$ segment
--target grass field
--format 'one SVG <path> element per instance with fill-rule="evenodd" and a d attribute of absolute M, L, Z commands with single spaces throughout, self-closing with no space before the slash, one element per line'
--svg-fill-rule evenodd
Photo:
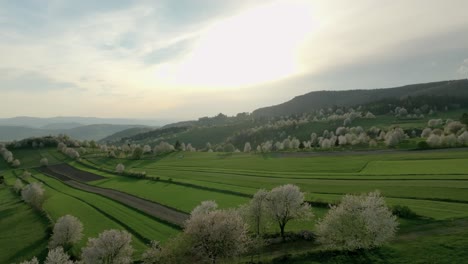
<path fill-rule="evenodd" d="M 305 193 L 308 200 L 338 201 L 343 194 L 368 192 L 378 189 L 387 197 L 390 204 L 406 205 L 422 216 L 438 219 L 468 217 L 468 150 L 451 151 L 407 152 L 348 155 L 339 155 L 300 157 L 277 157 L 273 155 L 263 155 L 239 154 L 221 155 L 217 153 L 175 153 L 158 160 L 119 160 L 104 158 L 94 158 L 89 161 L 112 170 L 117 163 L 123 163 L 127 168 L 146 172 L 150 177 L 159 177 L 164 180 L 173 179 L 174 184 L 112 176 L 95 184 L 117 189 L 145 197 L 186 211 L 193 207 L 192 199 L 183 199 L 182 204 L 178 198 L 177 189 L 183 189 L 187 197 L 205 193 L 215 200 L 219 200 L 222 206 L 232 206 L 242 202 L 234 199 L 235 195 L 222 192 L 236 192 L 247 195 L 251 195 L 261 188 L 270 189 L 281 184 L 292 183 L 299 185 Z M 178 183 L 185 183 L 193 185 L 193 187 L 174 186 Z M 196 187 L 211 188 L 211 194 Z M 87 168 L 81 165 L 82 170 Z"/>
<path fill-rule="evenodd" d="M 260 188 L 270 189 L 286 183 L 297 184 L 306 195 L 308 201 L 338 202 L 344 194 L 368 192 L 378 189 L 383 193 L 389 205 L 405 205 L 424 218 L 420 220 L 400 220 L 402 224 L 398 238 L 388 246 L 352 259 L 371 260 L 378 263 L 394 259 L 393 263 L 404 263 L 410 261 L 412 252 L 419 252 L 425 247 L 440 251 L 440 256 L 419 254 L 420 262 L 449 263 L 441 260 L 452 254 L 456 254 L 455 259 L 462 259 L 465 255 L 459 252 L 463 245 L 468 214 L 468 149 L 458 150 L 374 152 L 347 152 L 311 154 L 297 153 L 275 153 L 264 155 L 237 153 L 232 154 L 214 153 L 175 153 L 153 159 L 133 160 L 108 158 L 90 155 L 82 163 L 66 160 L 71 166 L 106 177 L 88 184 L 117 190 L 178 209 L 188 213 L 203 200 L 215 200 L 221 208 L 233 208 L 245 203 Z M 54 219 L 68 213 L 78 216 L 84 224 L 86 237 L 96 236 L 102 230 L 111 228 L 125 229 L 133 234 L 133 245 L 137 250 L 136 257 L 145 247 L 145 242 L 150 239 L 164 241 L 179 231 L 148 216 L 109 199 L 72 188 L 59 181 L 32 170 L 34 177 L 30 181 L 43 181 L 48 195 L 43 209 Z M 353 263 L 348 256 L 334 256 L 318 253 L 316 245 L 308 243 L 292 243 L 269 248 L 264 261 L 287 254 L 294 254 L 289 263 L 339 263 L 344 260 Z M 161 180 L 140 179 L 103 172 L 98 167 L 113 170 L 118 163 L 124 163 L 127 170 L 144 171 L 150 176 Z M 326 208 L 314 207 L 315 218 L 309 221 L 291 221 L 285 231 L 313 230 L 316 221 L 326 213 Z M 25 167 L 37 166 L 36 159 L 44 154 L 33 154 L 34 158 L 27 158 L 34 150 L 17 154 L 24 155 Z M 60 163 L 60 154 L 51 149 L 45 152 Z M 12 171 L 5 171 L 7 184 L 13 184 L 14 178 Z M 278 232 L 276 224 L 268 226 L 268 232 Z M 84 239 L 79 246 L 85 245 Z"/>
<path fill-rule="evenodd" d="M 151 217 L 106 198 L 72 188 L 59 181 L 33 170 L 33 176 L 30 181 L 42 181 L 46 190 L 46 200 L 43 207 L 53 220 L 56 220 L 63 215 L 70 214 L 79 218 L 82 222 L 84 226 L 84 237 L 74 250 L 75 254 L 78 254 L 78 249 L 85 245 L 88 237 L 96 237 L 98 234 L 107 229 L 124 229 L 133 234 L 133 245 L 136 250 L 135 256 L 139 256 L 145 248 L 149 240 L 157 240 L 163 242 L 178 232 L 178 230 L 159 222 Z M 14 179 L 13 173 L 6 173 L 8 183 L 12 183 Z"/>
<path fill-rule="evenodd" d="M 39 256 L 43 257 L 46 251 L 48 236 L 47 232 L 48 220 L 38 212 L 32 209 L 21 201 L 19 196 L 13 193 L 9 188 L 4 185 L 0 185 L 0 259 L 0 263 L 12 263 L 31 258 L 33 256 Z"/>
<path fill-rule="evenodd" d="M 40 160 L 44 157 L 48 159 L 49 164 L 53 164 L 62 163 L 67 158 L 63 154 L 59 152 L 54 148 L 44 148 L 42 149 L 13 149 L 12 152 L 15 158 L 20 160 L 21 164 L 20 168 L 31 168 L 40 166 Z"/>

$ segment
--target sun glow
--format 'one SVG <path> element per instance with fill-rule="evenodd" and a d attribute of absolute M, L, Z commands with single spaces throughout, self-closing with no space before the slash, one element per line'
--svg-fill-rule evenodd
<path fill-rule="evenodd" d="M 234 87 L 253 85 L 285 78 L 300 73 L 300 57 L 299 50 L 301 45 L 314 28 L 311 5 L 304 1 L 280 1 L 271 4 L 254 8 L 232 17 L 215 22 L 200 33 L 198 40 L 189 54 L 177 62 L 168 63 L 157 67 L 155 74 L 157 80 L 179 86 L 203 87 L 207 88 Z"/>

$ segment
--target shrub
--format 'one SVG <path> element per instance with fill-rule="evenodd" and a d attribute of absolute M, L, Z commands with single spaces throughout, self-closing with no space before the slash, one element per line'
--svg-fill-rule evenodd
<path fill-rule="evenodd" d="M 425 141 L 419 141 L 417 145 L 417 148 L 420 149 L 428 149 L 430 148 L 429 144 Z"/>
<path fill-rule="evenodd" d="M 419 215 L 418 215 L 407 206 L 397 205 L 396 205 L 392 207 L 392 213 L 397 216 L 402 218 L 413 219 L 419 218 Z"/>

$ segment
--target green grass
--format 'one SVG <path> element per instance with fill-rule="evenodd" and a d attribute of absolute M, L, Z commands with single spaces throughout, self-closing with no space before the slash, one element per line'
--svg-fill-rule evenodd
<path fill-rule="evenodd" d="M 20 168 L 32 168 L 40 166 L 40 161 L 43 157 L 47 158 L 50 165 L 60 163 L 67 159 L 63 154 L 59 152 L 54 148 L 45 148 L 39 149 L 12 149 L 12 152 L 15 158 L 20 160 L 21 164 Z"/>
<path fill-rule="evenodd" d="M 279 248 L 274 248 L 274 251 L 264 255 L 263 259 L 265 263 L 270 263 L 273 257 L 277 259 L 274 263 L 305 264 L 330 263 L 375 263 L 398 264 L 413 263 L 417 264 L 434 263 L 440 264 L 465 263 L 468 258 L 468 252 L 465 247 L 468 243 L 468 219 L 453 221 L 440 221 L 434 222 L 416 221 L 401 230 L 399 236 L 391 243 L 381 248 L 367 251 L 362 251 L 353 253 L 321 251 L 318 245 L 311 243 L 300 243 L 293 248 L 289 244 Z M 296 256 L 283 257 L 292 253 L 296 253 Z"/>
<path fill-rule="evenodd" d="M 407 205 L 419 214 L 436 219 L 458 218 L 468 216 L 468 151 L 464 150 L 382 153 L 372 154 L 336 155 L 305 157 L 281 157 L 277 154 L 259 155 L 238 153 L 225 155 L 218 153 L 175 153 L 157 160 L 123 160 L 94 157 L 89 161 L 112 170 L 117 163 L 124 163 L 128 170 L 146 171 L 147 175 L 167 180 L 171 178 L 176 182 L 191 184 L 196 188 L 186 189 L 189 196 L 207 191 L 197 190 L 197 186 L 210 188 L 222 192 L 229 191 L 247 195 L 251 195 L 261 188 L 270 189 L 282 184 L 289 183 L 297 184 L 306 194 L 308 200 L 321 200 L 330 202 L 339 200 L 341 196 L 347 193 L 359 193 L 380 190 L 391 205 Z M 152 188 L 144 187 L 151 182 L 113 176 L 101 183 L 106 186 L 133 193 L 139 192 L 143 195 Z M 157 193 L 148 198 L 181 209 L 179 201 L 170 199 L 172 188 L 161 188 L 166 183 L 154 183 Z M 215 200 L 219 197 L 214 192 L 210 198 Z M 231 204 L 222 199 L 222 204 Z"/>
<path fill-rule="evenodd" d="M 46 190 L 46 199 L 43 206 L 44 210 L 55 220 L 64 215 L 69 214 L 76 216 L 83 222 L 84 228 L 84 237 L 81 241 L 74 249 L 74 253 L 78 254 L 78 249 L 85 245 L 88 237 L 95 237 L 104 230 L 111 229 L 125 229 L 132 233 L 133 237 L 133 245 L 136 250 L 135 256 L 139 256 L 146 247 L 147 240 L 157 240 L 163 242 L 178 232 L 178 230 L 159 222 L 153 218 L 121 204 L 104 197 L 72 188 L 64 184 L 59 181 L 33 170 L 34 177 L 30 181 L 42 181 Z M 13 181 L 13 175 L 10 173 L 7 178 L 9 182 Z"/>
<path fill-rule="evenodd" d="M 29 206 L 21 201 L 19 196 L 13 193 L 9 188 L 4 185 L 0 185 L 0 263 L 10 263 L 19 262 L 37 256 L 45 256 L 48 239 L 48 235 L 47 231 L 48 225 L 48 220 L 38 212 L 34 210 Z"/>

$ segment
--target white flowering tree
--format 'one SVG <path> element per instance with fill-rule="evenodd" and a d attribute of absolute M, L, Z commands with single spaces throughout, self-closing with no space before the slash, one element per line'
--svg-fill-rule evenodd
<path fill-rule="evenodd" d="M 45 157 L 40 160 L 40 165 L 43 166 L 48 166 L 49 163 L 47 157 L 46 159 Z"/>
<path fill-rule="evenodd" d="M 74 263 L 71 259 L 70 261 L 70 256 L 66 253 L 62 247 L 56 247 L 58 248 L 51 249 L 48 253 L 47 257 L 44 263 L 45 264 L 72 264 Z"/>
<path fill-rule="evenodd" d="M 242 151 L 247 152 L 251 152 L 251 148 L 252 150 L 251 145 L 249 142 L 246 142 L 244 146 L 244 150 Z"/>
<path fill-rule="evenodd" d="M 300 192 L 299 186 L 288 184 L 277 187 L 273 189 L 267 194 L 266 201 L 266 207 L 270 216 L 273 221 L 277 223 L 280 229 L 280 233 L 283 240 L 285 239 L 284 232 L 286 224 L 291 220 L 296 219 L 304 220 L 313 217 L 311 210 L 310 205 L 304 201 L 304 193 Z"/>
<path fill-rule="evenodd" d="M 397 230 L 398 224 L 396 216 L 392 215 L 391 210 L 387 207 L 383 198 L 378 191 L 363 195 L 358 196 L 352 195 L 345 195 L 338 206 L 332 206 L 326 216 L 317 223 L 316 227 L 316 231 L 318 238 L 318 242 L 322 244 L 327 248 L 337 250 L 346 250 L 351 251 L 359 249 L 368 249 L 377 247 L 384 244 L 394 237 Z"/>
<path fill-rule="evenodd" d="M 22 198 L 25 202 L 30 204 L 37 209 L 41 209 L 43 201 L 44 201 L 44 193 L 45 191 L 41 183 L 35 182 L 30 184 L 29 184 L 22 188 L 21 193 Z"/>
<path fill-rule="evenodd" d="M 213 203 L 202 203 L 201 208 L 195 208 L 186 223 L 184 231 L 184 235 L 187 237 L 187 241 L 189 241 L 192 253 L 198 255 L 212 263 L 218 263 L 223 260 L 235 257 L 247 251 L 247 246 L 249 239 L 247 233 L 247 227 L 239 213 L 233 210 L 217 210 Z"/>
<path fill-rule="evenodd" d="M 151 241 L 151 242 L 148 248 L 142 255 L 141 260 L 143 264 L 157 264 L 162 263 L 161 260 L 162 249 L 160 244 L 159 241 Z"/>
<path fill-rule="evenodd" d="M 115 171 L 120 174 L 124 172 L 125 170 L 125 166 L 121 163 L 120 163 L 116 165 Z"/>
<path fill-rule="evenodd" d="M 59 218 L 55 224 L 53 229 L 53 233 L 50 240 L 49 244 L 49 248 L 52 249 L 58 247 L 62 247 L 67 250 L 71 248 L 73 244 L 77 243 L 82 238 L 83 226 L 81 222 L 77 217 L 70 215 L 66 215 Z"/>
<path fill-rule="evenodd" d="M 262 232 L 269 219 L 268 211 L 266 206 L 268 194 L 269 192 L 264 189 L 259 189 L 255 194 L 248 204 L 240 209 L 243 215 L 247 222 L 253 230 L 258 237 Z"/>
<path fill-rule="evenodd" d="M 89 239 L 86 247 L 82 249 L 82 255 L 81 255 L 83 263 L 88 264 L 108 264 L 112 263 L 127 264 L 132 263 L 132 255 L 134 250 L 131 245 L 131 236 L 128 232 L 111 229 L 113 230 L 107 230 L 99 234 L 98 238 L 91 238 Z"/>

